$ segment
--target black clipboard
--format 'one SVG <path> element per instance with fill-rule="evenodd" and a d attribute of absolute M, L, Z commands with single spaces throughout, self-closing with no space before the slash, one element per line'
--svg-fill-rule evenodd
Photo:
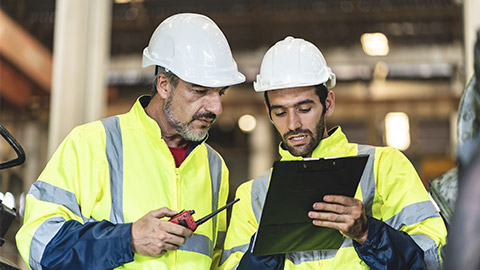
<path fill-rule="evenodd" d="M 350 157 L 317 159 L 313 160 L 289 161 L 275 161 L 259 225 L 254 242 L 252 255 L 259 256 L 277 254 L 299 251 L 339 249 L 344 236 L 334 229 L 323 227 L 314 226 L 307 213 L 313 209 L 313 203 L 321 201 L 325 195 L 341 195 L 354 197 L 356 191 L 368 159 L 368 154 Z"/>

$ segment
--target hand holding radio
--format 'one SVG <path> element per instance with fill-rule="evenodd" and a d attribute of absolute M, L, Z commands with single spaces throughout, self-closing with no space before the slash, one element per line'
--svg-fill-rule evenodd
<path fill-rule="evenodd" d="M 193 236 L 193 231 L 182 226 L 178 226 L 166 220 L 162 220 L 162 218 L 175 216 L 178 213 L 165 207 L 151 211 L 139 220 L 132 224 L 131 235 L 132 251 L 138 254 L 146 256 L 154 256 L 163 255 L 168 250 L 176 250 L 180 246 L 184 244 L 187 238 Z"/>
<path fill-rule="evenodd" d="M 146 256 L 155 256 L 162 255 L 168 250 L 175 250 L 185 243 L 186 239 L 192 236 L 197 227 L 209 220 L 223 210 L 240 200 L 238 199 L 230 203 L 200 219 L 195 221 L 192 216 L 195 212 L 194 210 L 182 211 L 178 213 L 166 207 L 151 211 L 139 220 L 132 224 L 131 234 L 132 252 Z M 168 221 L 161 219 L 165 217 L 171 217 Z"/>

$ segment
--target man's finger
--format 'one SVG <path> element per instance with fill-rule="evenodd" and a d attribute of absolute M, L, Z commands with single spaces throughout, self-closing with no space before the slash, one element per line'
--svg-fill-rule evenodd
<path fill-rule="evenodd" d="M 323 197 L 323 199 L 324 201 L 330 203 L 335 203 L 345 205 L 350 205 L 355 204 L 355 201 L 356 199 L 350 197 L 339 195 L 327 195 Z"/>
<path fill-rule="evenodd" d="M 328 221 L 340 223 L 346 222 L 344 221 L 346 220 L 345 216 L 344 216 L 329 212 L 320 212 L 310 211 L 308 214 L 309 217 L 316 220 Z"/>
<path fill-rule="evenodd" d="M 316 219 L 311 222 L 316 226 L 326 227 L 334 229 L 339 230 L 339 231 L 344 229 L 344 227 L 345 227 L 343 223 L 331 222 L 333 221 L 319 220 Z"/>
<path fill-rule="evenodd" d="M 172 234 L 185 237 L 191 237 L 193 233 L 190 229 L 186 228 L 183 226 L 170 222 L 166 221 L 162 221 L 160 226 L 163 227 L 164 230 Z"/>
<path fill-rule="evenodd" d="M 181 245 L 185 244 L 186 240 L 184 237 L 178 236 L 174 234 L 168 234 L 167 238 L 165 240 L 165 244 L 169 244 L 177 246 L 181 246 Z"/>
<path fill-rule="evenodd" d="M 150 212 L 154 217 L 159 218 L 167 217 L 171 217 L 178 213 L 179 212 L 170 209 L 166 207 L 162 207 L 164 208 L 157 209 Z"/>
<path fill-rule="evenodd" d="M 316 202 L 318 203 L 314 203 L 313 208 L 314 210 L 321 211 L 325 211 L 332 212 L 340 214 L 348 214 L 352 211 L 349 208 L 344 205 L 331 203 L 324 203 Z"/>

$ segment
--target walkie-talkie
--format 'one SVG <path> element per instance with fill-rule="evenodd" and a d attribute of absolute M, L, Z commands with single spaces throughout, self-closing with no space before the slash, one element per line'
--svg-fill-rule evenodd
<path fill-rule="evenodd" d="M 228 204 L 213 212 L 202 218 L 197 221 L 194 220 L 192 216 L 195 212 L 194 210 L 186 210 L 188 211 L 183 210 L 179 213 L 172 217 L 169 221 L 183 226 L 193 231 L 195 231 L 197 227 L 207 221 L 214 216 L 225 209 L 229 207 L 240 200 L 241 199 L 236 199 Z"/>

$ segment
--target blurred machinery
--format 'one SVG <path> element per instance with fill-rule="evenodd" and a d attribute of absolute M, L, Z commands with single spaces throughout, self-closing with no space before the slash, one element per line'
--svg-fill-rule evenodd
<path fill-rule="evenodd" d="M 459 108 L 458 121 L 457 166 L 441 176 L 431 181 L 430 186 L 431 194 L 441 209 L 442 216 L 446 222 L 449 230 L 447 245 L 444 250 L 444 269 L 480 269 L 480 258 L 477 253 L 480 248 L 480 143 L 479 131 L 480 127 L 480 31 L 477 31 L 477 42 L 474 48 L 474 65 L 475 73 L 463 92 Z"/>
<path fill-rule="evenodd" d="M 475 74 L 467 85 L 463 93 L 460 101 L 457 126 L 457 166 L 430 182 L 430 189 L 432 196 L 440 207 L 442 216 L 448 226 L 450 225 L 458 191 L 458 175 L 461 174 L 462 166 L 466 166 L 465 162 L 471 160 L 475 153 L 476 149 L 472 147 L 471 143 L 478 135 L 480 128 L 480 80 L 476 77 L 480 77 L 480 45 L 478 40 L 475 47 L 474 67 L 475 65 Z M 480 35 L 480 30 L 477 34 Z M 463 165 L 461 161 L 464 161 Z"/>
<path fill-rule="evenodd" d="M 6 193 L 6 196 L 0 199 L 0 246 L 2 246 L 5 242 L 4 238 L 6 233 L 12 222 L 16 216 L 16 210 L 14 206 L 13 197 L 7 196 L 10 194 Z M 3 137 L 13 149 L 17 155 L 17 158 L 7 161 L 0 163 L 0 170 L 9 168 L 23 164 L 25 160 L 25 153 L 21 146 L 2 124 L 0 124 L 0 133 Z M 0 269 L 18 269 L 15 265 L 4 258 L 0 257 Z"/>
<path fill-rule="evenodd" d="M 474 51 L 474 66 L 475 74 L 465 91 L 467 95 L 460 105 L 459 128 L 468 140 L 463 141 L 463 144 L 457 147 L 457 161 L 459 185 L 458 194 L 453 214 L 447 242 L 444 269 L 480 269 L 480 258 L 477 253 L 480 248 L 480 147 L 480 137 L 479 133 L 480 125 L 480 29 L 477 33 L 477 41 Z"/>

